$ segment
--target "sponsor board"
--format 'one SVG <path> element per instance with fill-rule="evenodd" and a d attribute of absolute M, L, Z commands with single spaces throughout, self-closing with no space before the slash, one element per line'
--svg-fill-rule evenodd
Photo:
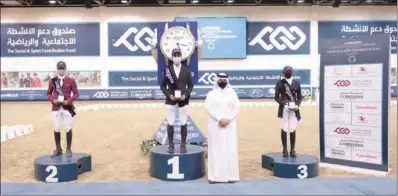
<path fill-rule="evenodd" d="M 377 90 L 382 88 L 382 82 L 381 78 L 377 77 L 358 77 L 356 78 L 352 77 L 350 78 L 325 78 L 325 90 L 334 89 L 351 89 L 355 90 L 362 89 L 366 90 L 367 89 L 373 90 Z"/>
<path fill-rule="evenodd" d="M 332 66 L 326 66 L 325 69 L 325 78 L 334 77 L 347 77 L 351 76 L 351 66 L 349 65 L 334 65 Z"/>
<path fill-rule="evenodd" d="M 364 139 L 375 140 L 381 140 L 381 128 L 379 127 L 359 126 L 348 125 L 340 124 L 325 124 L 325 135 L 337 137 L 348 137 Z"/>
<path fill-rule="evenodd" d="M 346 137 L 346 138 L 331 136 L 329 136 L 325 138 L 325 146 L 330 147 L 335 147 L 345 149 L 353 149 L 366 151 L 381 152 L 381 141 L 363 139 Z"/>
<path fill-rule="evenodd" d="M 381 96 L 376 96 L 374 95 L 381 94 L 381 90 L 335 90 L 329 89 L 327 95 L 326 97 L 325 95 L 325 101 L 331 101 L 329 102 L 336 101 L 345 101 L 370 102 L 381 102 Z"/>
<path fill-rule="evenodd" d="M 358 150 L 352 150 L 352 160 L 355 161 L 371 163 L 376 164 L 382 164 L 382 154 L 377 152 L 362 151 Z"/>
<path fill-rule="evenodd" d="M 338 113 L 326 113 L 325 116 L 325 124 L 338 124 L 347 125 L 351 125 L 351 116 L 350 114 Z"/>
<path fill-rule="evenodd" d="M 331 147 L 326 147 L 325 150 L 325 156 L 331 158 L 343 159 L 347 160 L 351 160 L 351 151 L 350 149 L 346 149 Z"/>
<path fill-rule="evenodd" d="M 337 102 L 325 102 L 325 112 L 328 113 L 351 113 L 351 102 L 339 102 L 335 101 Z"/>
<path fill-rule="evenodd" d="M 361 114 L 352 114 L 352 125 L 365 126 L 380 127 L 381 125 L 382 116 L 381 115 L 377 115 Z"/>
<path fill-rule="evenodd" d="M 151 89 L 133 89 L 135 90 L 130 90 L 130 97 L 136 99 L 151 99 L 153 96 L 153 90 Z"/>
<path fill-rule="evenodd" d="M 381 103 L 369 102 L 353 102 L 352 105 L 352 113 L 359 114 L 377 114 L 381 115 L 381 111 L 382 111 L 381 107 Z"/>

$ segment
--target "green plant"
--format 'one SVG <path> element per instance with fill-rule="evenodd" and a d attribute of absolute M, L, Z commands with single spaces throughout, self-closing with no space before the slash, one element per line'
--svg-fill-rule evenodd
<path fill-rule="evenodd" d="M 153 140 L 146 140 L 142 141 L 141 145 L 140 143 L 140 148 L 143 153 L 146 154 L 154 147 L 160 145 L 160 143 L 159 143 L 155 140 L 151 139 Z"/>

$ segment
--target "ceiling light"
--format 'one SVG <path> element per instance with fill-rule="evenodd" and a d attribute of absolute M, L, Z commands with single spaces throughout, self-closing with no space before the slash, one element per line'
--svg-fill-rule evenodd
<path fill-rule="evenodd" d="M 128 3 L 128 1 L 126 0 L 121 0 L 121 3 Z"/>
<path fill-rule="evenodd" d="M 54 4 L 57 2 L 54 0 L 50 0 L 49 3 Z"/>
<path fill-rule="evenodd" d="M 194 4 L 199 3 L 199 0 L 192 0 L 191 3 Z"/>

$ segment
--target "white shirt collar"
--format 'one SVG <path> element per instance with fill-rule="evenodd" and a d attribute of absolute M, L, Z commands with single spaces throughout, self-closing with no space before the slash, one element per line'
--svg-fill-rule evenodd
<path fill-rule="evenodd" d="M 64 78 L 65 80 L 65 75 L 63 76 L 58 75 L 58 78 L 63 80 Z"/>

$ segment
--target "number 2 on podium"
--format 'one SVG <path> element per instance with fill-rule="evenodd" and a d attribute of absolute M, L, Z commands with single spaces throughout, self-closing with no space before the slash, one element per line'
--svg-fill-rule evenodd
<path fill-rule="evenodd" d="M 174 157 L 168 160 L 168 165 L 172 165 L 172 173 L 167 173 L 167 178 L 170 179 L 184 179 L 184 174 L 179 173 L 179 158 L 178 156 L 174 156 Z"/>
<path fill-rule="evenodd" d="M 50 174 L 46 177 L 45 181 L 46 179 L 46 182 L 54 182 L 52 183 L 58 182 L 58 178 L 54 178 L 57 174 L 57 167 L 56 167 L 52 165 L 46 167 L 46 172 L 50 172 Z"/>

